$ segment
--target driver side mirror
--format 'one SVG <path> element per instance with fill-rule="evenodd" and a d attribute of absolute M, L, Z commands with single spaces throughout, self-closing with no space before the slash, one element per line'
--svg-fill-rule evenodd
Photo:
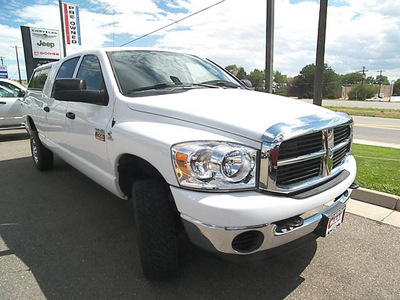
<path fill-rule="evenodd" d="M 253 87 L 253 86 L 250 80 L 246 79 L 242 79 L 244 80 L 241 80 L 247 88 L 252 89 Z"/>
<path fill-rule="evenodd" d="M 62 100 L 66 101 L 88 103 L 102 105 L 106 106 L 109 100 L 107 92 L 104 90 L 87 90 L 85 80 L 77 78 L 70 78 L 66 79 L 56 79 L 53 88 L 52 97 L 58 100 Z"/>

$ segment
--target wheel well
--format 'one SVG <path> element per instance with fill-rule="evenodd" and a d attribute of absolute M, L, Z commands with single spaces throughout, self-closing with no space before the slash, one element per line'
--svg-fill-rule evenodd
<path fill-rule="evenodd" d="M 37 129 L 32 118 L 28 116 L 27 119 L 28 125 L 31 131 L 36 132 L 37 132 Z"/>
<path fill-rule="evenodd" d="M 120 187 L 124 194 L 131 198 L 133 182 L 137 180 L 140 180 L 148 178 L 156 178 L 163 182 L 167 185 L 162 175 L 158 171 L 155 167 L 145 160 L 136 156 L 128 154 L 124 154 L 119 160 L 118 164 L 119 182 Z"/>

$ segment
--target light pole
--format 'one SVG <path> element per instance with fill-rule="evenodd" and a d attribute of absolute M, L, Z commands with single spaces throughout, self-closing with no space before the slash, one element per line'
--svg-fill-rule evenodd
<path fill-rule="evenodd" d="M 266 32 L 266 54 L 265 65 L 266 63 L 265 70 L 265 92 L 272 93 L 273 75 L 273 60 L 274 38 L 274 14 L 275 0 L 267 0 L 267 9 Z"/>
<path fill-rule="evenodd" d="M 16 56 L 18 71 L 19 78 L 19 82 L 20 84 L 22 83 L 20 70 L 19 61 L 18 53 L 18 49 L 17 45 L 13 46 L 9 46 L 12 48 L 15 48 Z"/>

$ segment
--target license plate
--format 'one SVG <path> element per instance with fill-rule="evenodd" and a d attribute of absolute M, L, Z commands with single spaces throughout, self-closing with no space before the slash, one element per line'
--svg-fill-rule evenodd
<path fill-rule="evenodd" d="M 346 206 L 342 203 L 339 203 L 335 206 L 328 210 L 322 215 L 323 217 L 320 223 L 320 225 L 317 231 L 318 234 L 324 237 L 328 236 L 330 234 L 336 230 L 342 223 L 344 218 L 345 210 Z"/>

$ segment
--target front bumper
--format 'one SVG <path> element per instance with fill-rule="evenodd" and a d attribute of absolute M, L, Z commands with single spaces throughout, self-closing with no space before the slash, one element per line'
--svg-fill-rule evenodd
<path fill-rule="evenodd" d="M 349 156 L 346 161 L 345 177 L 338 177 L 330 181 L 326 186 L 322 185 L 301 195 L 279 195 L 254 191 L 245 191 L 233 193 L 203 192 L 187 190 L 176 187 L 171 187 L 171 191 L 187 232 L 192 242 L 210 251 L 234 254 L 249 254 L 278 247 L 296 240 L 315 231 L 321 223 L 323 213 L 327 210 L 342 205 L 351 197 L 352 187 L 356 174 L 356 163 L 354 157 Z M 291 230 L 282 230 L 282 224 L 293 222 L 297 217 L 301 218 L 300 227 L 297 223 Z M 243 248 L 239 243 L 243 243 Z"/>
<path fill-rule="evenodd" d="M 207 250 L 220 253 L 245 255 L 276 248 L 288 244 L 308 235 L 318 230 L 322 219 L 325 212 L 334 208 L 347 202 L 353 190 L 349 188 L 330 205 L 324 205 L 318 208 L 305 213 L 300 217 L 304 217 L 302 225 L 296 227 L 292 227 L 282 230 L 281 222 L 244 227 L 223 227 L 206 224 L 185 215 L 181 214 L 185 228 L 192 242 L 197 245 Z"/>

